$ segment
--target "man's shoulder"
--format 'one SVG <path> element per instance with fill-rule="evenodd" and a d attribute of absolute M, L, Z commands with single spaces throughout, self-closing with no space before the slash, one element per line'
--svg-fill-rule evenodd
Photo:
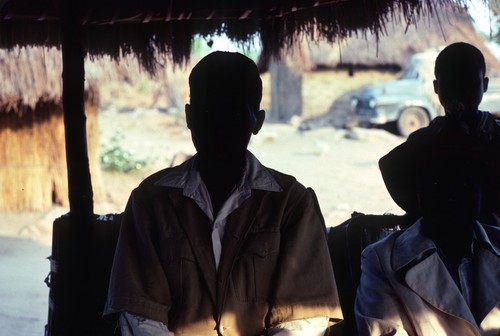
<path fill-rule="evenodd" d="M 495 131 L 500 132 L 500 120 L 493 114 L 487 111 L 479 111 L 480 119 L 481 123 L 482 123 L 486 125 L 490 125 Z"/>
<path fill-rule="evenodd" d="M 407 138 L 411 142 L 416 142 L 425 141 L 436 136 L 451 134 L 456 134 L 457 130 L 461 132 L 465 132 L 480 139 L 488 141 L 496 141 L 500 140 L 500 121 L 494 115 L 489 112 L 482 111 L 478 111 L 477 115 L 475 118 L 475 126 L 473 127 L 464 123 L 457 123 L 446 116 L 440 116 L 433 119 L 429 125 L 414 132 Z"/>
<path fill-rule="evenodd" d="M 264 167 L 268 172 L 271 176 L 281 188 L 281 192 L 276 194 L 277 197 L 283 197 L 287 199 L 292 203 L 297 202 L 307 202 L 303 204 L 309 204 L 318 203 L 316 195 L 314 191 L 311 187 L 307 187 L 294 176 L 272 168 Z"/>
<path fill-rule="evenodd" d="M 277 169 L 265 166 L 264 168 L 268 170 L 271 175 L 275 178 L 282 180 L 291 181 L 289 182 L 297 181 L 296 177 L 294 176 L 279 170 L 277 170 Z"/>
<path fill-rule="evenodd" d="M 151 174 L 143 179 L 139 184 L 135 186 L 131 192 L 130 197 L 131 197 L 137 200 L 142 199 L 147 202 L 154 198 L 158 195 L 157 193 L 161 190 L 171 190 L 167 188 L 158 188 L 157 186 L 159 181 L 163 179 L 167 176 L 171 174 L 174 168 L 169 167 L 158 171 Z"/>
<path fill-rule="evenodd" d="M 305 187 L 296 177 L 292 175 L 273 168 L 268 167 L 264 167 L 276 181 L 283 189 L 289 189 L 293 187 L 298 187 L 306 189 L 305 188 Z"/>
<path fill-rule="evenodd" d="M 153 186 L 159 181 L 167 176 L 176 172 L 179 168 L 177 167 L 169 167 L 160 170 L 151 174 L 142 180 L 138 186 L 138 188 L 147 188 Z"/>
<path fill-rule="evenodd" d="M 409 135 L 406 142 L 409 141 L 418 141 L 426 139 L 430 136 L 435 134 L 439 132 L 445 127 L 446 121 L 445 117 L 441 116 L 440 116 L 433 119 L 428 126 L 423 127 L 416 130 Z"/>

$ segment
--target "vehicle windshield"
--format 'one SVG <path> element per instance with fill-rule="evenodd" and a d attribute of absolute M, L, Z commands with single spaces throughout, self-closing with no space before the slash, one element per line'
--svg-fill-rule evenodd
<path fill-rule="evenodd" d="M 415 63 L 416 62 L 409 62 L 408 65 L 403 68 L 401 74 L 399 78 L 402 79 L 415 79 L 419 78 L 419 74 L 417 70 L 418 68 Z"/>
<path fill-rule="evenodd" d="M 407 64 L 403 68 L 400 75 L 399 79 L 416 79 L 420 78 L 425 77 L 426 74 L 432 75 L 435 59 L 438 53 L 433 50 L 432 51 L 414 54 L 409 60 Z"/>

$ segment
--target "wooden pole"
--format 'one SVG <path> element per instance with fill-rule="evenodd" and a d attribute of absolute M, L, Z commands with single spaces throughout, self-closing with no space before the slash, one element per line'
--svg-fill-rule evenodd
<path fill-rule="evenodd" d="M 86 117 L 84 107 L 84 83 L 85 79 L 84 60 L 84 54 L 81 35 L 81 19 L 78 11 L 77 4 L 69 4 L 71 1 L 60 1 L 62 12 L 61 21 L 63 74 L 62 75 L 62 96 L 63 102 L 68 180 L 70 212 L 79 218 L 91 219 L 93 214 L 93 194 L 90 175 L 87 143 L 86 124 Z"/>
<path fill-rule="evenodd" d="M 101 335 L 94 330 L 100 324 L 102 311 L 95 307 L 92 284 L 92 267 L 95 256 L 91 237 L 94 218 L 93 209 L 93 196 L 88 157 L 84 95 L 85 72 L 84 67 L 84 53 L 81 36 L 82 22 L 78 2 L 59 0 L 61 12 L 61 45 L 63 69 L 62 78 L 62 96 L 64 116 L 66 155 L 68 179 L 70 214 L 54 222 L 52 248 L 48 323 L 46 327 L 46 336 L 60 336 Z"/>

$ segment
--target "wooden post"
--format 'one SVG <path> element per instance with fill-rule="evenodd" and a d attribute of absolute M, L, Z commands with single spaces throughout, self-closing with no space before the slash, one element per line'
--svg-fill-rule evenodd
<path fill-rule="evenodd" d="M 60 1 L 62 12 L 61 20 L 62 54 L 63 73 L 62 78 L 62 94 L 64 115 L 66 150 L 70 212 L 79 218 L 91 219 L 93 214 L 93 196 L 89 166 L 86 129 L 86 117 L 84 107 L 84 83 L 85 79 L 84 60 L 84 54 L 81 35 L 81 20 L 77 4 L 69 4 L 69 1 Z"/>
<path fill-rule="evenodd" d="M 64 118 L 70 213 L 64 220 L 54 221 L 50 278 L 47 282 L 50 288 L 48 323 L 46 327 L 46 336 L 66 336 L 101 335 L 95 330 L 101 321 L 102 310 L 93 303 L 92 270 L 96 256 L 91 238 L 93 234 L 93 224 L 95 220 L 93 212 L 93 196 L 88 158 L 84 96 L 85 71 L 84 66 L 84 54 L 81 35 L 82 23 L 78 2 L 59 0 L 61 12 L 61 44 L 63 69 L 62 78 L 62 94 Z"/>

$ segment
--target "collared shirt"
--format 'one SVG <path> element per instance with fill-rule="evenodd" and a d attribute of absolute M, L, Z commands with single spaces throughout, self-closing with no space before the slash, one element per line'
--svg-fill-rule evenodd
<path fill-rule="evenodd" d="M 222 252 L 222 243 L 228 216 L 244 202 L 251 194 L 251 189 L 280 192 L 281 188 L 272 176 L 265 170 L 253 154 L 247 151 L 247 160 L 243 176 L 240 182 L 234 189 L 232 193 L 222 206 L 215 219 L 209 194 L 199 172 L 195 167 L 196 154 L 174 174 L 167 175 L 157 182 L 158 185 L 183 189 L 183 196 L 193 199 L 210 220 L 212 224 L 212 245 L 216 268 L 218 268 Z M 317 336 L 324 335 L 329 323 L 328 317 L 318 317 L 306 319 L 284 322 L 270 329 L 268 335 L 280 336 L 291 335 L 304 335 Z M 127 336 L 145 336 L 149 335 L 168 336 L 174 336 L 163 323 L 147 319 L 124 312 L 120 317 L 120 323 L 122 335 Z"/>
<path fill-rule="evenodd" d="M 251 194 L 251 189 L 257 189 L 267 191 L 281 192 L 281 188 L 275 180 L 262 167 L 260 163 L 253 154 L 247 151 L 247 160 L 243 176 L 239 184 L 234 188 L 232 193 L 223 205 L 215 218 L 214 217 L 212 203 L 207 189 L 201 178 L 200 172 L 196 170 L 195 165 L 196 155 L 176 174 L 168 175 L 157 183 L 163 186 L 181 188 L 184 196 L 193 199 L 212 222 L 212 240 L 214 257 L 217 269 L 219 264 L 222 250 L 222 241 L 224 234 L 228 216 L 244 202 Z"/>

